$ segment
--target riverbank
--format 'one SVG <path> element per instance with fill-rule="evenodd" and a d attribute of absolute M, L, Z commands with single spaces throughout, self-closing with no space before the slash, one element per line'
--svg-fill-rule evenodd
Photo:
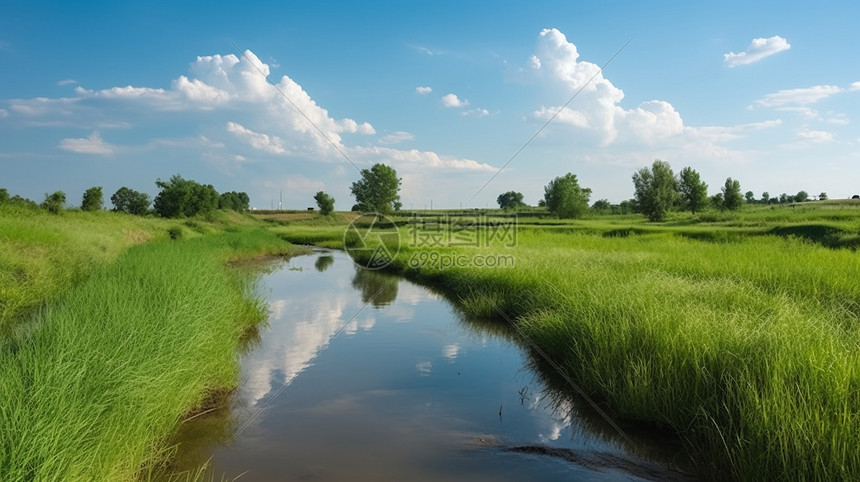
<path fill-rule="evenodd" d="M 715 213 L 713 219 L 682 217 L 657 225 L 610 217 L 574 222 L 518 222 L 515 242 L 466 247 L 442 243 L 418 245 L 412 242 L 453 229 L 451 239 L 467 239 L 470 232 L 488 229 L 486 220 L 468 225 L 428 223 L 400 227 L 400 247 L 388 269 L 457 294 L 466 313 L 517 323 L 527 336 L 615 418 L 639 421 L 672 430 L 681 437 L 704 478 L 751 480 L 856 480 L 860 475 L 860 324 L 860 262 L 851 248 L 860 233 L 856 207 L 835 205 L 744 212 L 738 215 Z M 343 236 L 333 228 L 307 226 L 277 229 L 284 239 L 332 244 Z M 515 268 L 485 268 L 469 262 L 494 256 L 513 256 Z M 431 262 L 435 260 L 465 260 L 466 264 Z"/>
<path fill-rule="evenodd" d="M 71 213 L 50 217 L 35 213 L 27 217 L 5 212 L 0 217 L 3 229 L 3 300 L 18 300 L 14 306 L 4 304 L 8 329 L 0 344 L 0 392 L 4 397 L 0 415 L 0 477 L 4 480 L 135 480 L 169 455 L 168 438 L 186 415 L 200 410 L 213 394 L 230 390 L 236 383 L 236 351 L 242 334 L 265 317 L 266 309 L 253 294 L 254 277 L 228 266 L 228 261 L 270 254 L 285 254 L 297 250 L 251 221 L 229 223 L 183 222 L 134 217 L 111 213 Z"/>

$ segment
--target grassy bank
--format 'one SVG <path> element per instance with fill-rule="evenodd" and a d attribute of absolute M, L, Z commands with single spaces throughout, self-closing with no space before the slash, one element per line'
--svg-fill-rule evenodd
<path fill-rule="evenodd" d="M 160 219 L 138 217 L 108 212 L 90 213 L 66 212 L 61 215 L 54 215 L 40 209 L 29 209 L 7 204 L 0 204 L 0 288 L 0 334 L 8 332 L 19 321 L 45 300 L 55 297 L 81 281 L 101 266 L 114 259 L 130 246 L 154 239 L 166 239 L 168 222 Z"/>
<path fill-rule="evenodd" d="M 230 226 L 252 226 L 260 223 L 250 217 L 231 212 L 216 212 L 207 219 L 175 220 L 136 216 L 105 211 L 97 212 L 65 211 L 58 215 L 51 214 L 41 209 L 30 209 L 6 203 L 0 205 L 0 337 L 5 336 L 45 301 L 56 297 L 81 282 L 94 272 L 114 260 L 129 247 L 146 242 L 169 239 L 171 230 L 186 239 L 214 233 Z"/>
<path fill-rule="evenodd" d="M 51 282 L 49 296 L 32 287 L 36 295 L 21 296 L 40 307 L 28 324 L 32 329 L 5 336 L 0 344 L 0 393 L 4 394 L 0 420 L 0 480 L 131 480 L 146 472 L 146 465 L 163 459 L 166 441 L 184 416 L 204 407 L 211 395 L 233 388 L 236 382 L 236 348 L 243 332 L 263 317 L 263 309 L 250 293 L 252 278 L 226 266 L 229 260 L 287 251 L 291 248 L 266 230 L 231 226 L 219 233 L 194 237 L 201 231 L 218 229 L 203 222 L 184 223 L 139 219 L 109 214 L 65 213 L 62 217 L 27 219 L 0 217 L 6 225 L 22 226 L 3 241 L 11 245 L 32 243 L 40 254 L 34 262 L 45 263 L 48 275 L 28 264 L 21 267 L 34 281 L 64 272 L 71 275 Z M 64 252 L 74 260 L 58 267 L 43 259 Z M 166 227 L 174 227 L 184 240 L 168 242 Z M 11 251 L 5 260 L 24 263 L 22 250 Z M 87 220 L 108 229 L 87 229 Z M 156 240 L 128 248 L 142 238 Z M 75 225 L 81 234 L 69 233 Z M 93 268 L 81 269 L 95 260 Z"/>
<path fill-rule="evenodd" d="M 790 208 L 753 210 L 737 214 L 710 213 L 717 218 L 679 216 L 661 225 L 609 218 L 551 224 L 520 222 L 516 247 L 408 246 L 415 233 L 401 227 L 400 237 L 404 242 L 391 268 L 456 293 L 468 314 L 514 320 L 593 397 L 608 406 L 613 417 L 641 421 L 668 428 L 681 435 L 704 478 L 755 480 L 857 480 L 860 476 L 860 279 L 858 253 L 807 233 L 811 225 L 832 226 L 843 241 L 860 235 L 859 212 L 853 205 L 805 212 Z M 471 266 L 434 266 L 427 252 L 443 256 L 513 255 L 517 267 L 510 269 L 490 269 Z M 298 230 L 299 239 L 326 239 L 332 244 L 343 234 L 323 226 Z M 289 228 L 280 234 L 292 240 Z"/>

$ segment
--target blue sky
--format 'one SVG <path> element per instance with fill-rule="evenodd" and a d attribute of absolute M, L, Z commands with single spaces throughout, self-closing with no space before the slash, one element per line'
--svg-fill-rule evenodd
<path fill-rule="evenodd" d="M 337 209 L 349 209 L 354 202 L 348 191 L 359 170 L 380 161 L 393 166 L 404 179 L 402 197 L 405 208 L 494 206 L 499 193 L 516 189 L 535 205 L 549 180 L 572 171 L 597 199 L 619 202 L 632 196 L 632 172 L 658 158 L 668 161 L 676 171 L 688 165 L 699 171 L 714 195 L 729 176 L 757 194 L 806 191 L 841 199 L 860 192 L 860 28 L 860 5 L 855 2 L 496 2 L 256 2 L 250 4 L 211 2 L 6 2 L 0 5 L 0 187 L 41 202 L 46 193 L 62 189 L 75 206 L 86 188 L 101 184 L 107 197 L 123 185 L 155 195 L 155 180 L 177 174 L 226 190 L 246 191 L 257 208 L 269 208 L 283 190 L 284 207 L 303 209 L 320 189 L 334 195 Z M 479 194 L 478 190 L 557 112 L 558 116 Z M 598 69 L 631 40 L 602 73 Z M 262 69 L 286 96 L 266 83 Z M 581 88 L 581 93 L 562 111 L 561 107 Z"/>

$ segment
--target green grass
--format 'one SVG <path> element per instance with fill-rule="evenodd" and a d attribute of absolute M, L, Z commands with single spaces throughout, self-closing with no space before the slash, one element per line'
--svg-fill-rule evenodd
<path fill-rule="evenodd" d="M 569 222 L 537 217 L 518 219 L 518 243 L 510 249 L 496 243 L 487 248 L 437 247 L 430 250 L 441 255 L 513 255 L 516 269 L 418 267 L 411 261 L 429 249 L 408 245 L 410 226 L 398 228 L 403 244 L 392 269 L 458 295 L 462 311 L 479 317 L 512 318 L 594 398 L 609 407 L 612 417 L 643 421 L 677 432 L 706 478 L 821 480 L 860 480 L 860 282 L 860 264 L 855 251 L 860 234 L 860 203 L 820 202 L 788 207 L 751 207 L 736 213 L 673 214 L 666 223 L 650 224 L 635 216 L 607 216 Z M 228 261 L 291 249 L 280 240 L 340 247 L 351 216 L 280 218 L 264 231 L 252 217 L 220 212 L 203 219 L 174 221 L 101 213 L 66 212 L 58 216 L 0 206 L 0 343 L 0 480 L 109 480 L 145 478 L 170 454 L 166 444 L 178 422 L 236 383 L 235 350 L 242 332 L 260 318 L 260 307 L 250 294 L 250 278 L 225 266 Z M 181 240 L 167 241 L 171 227 Z"/>
<path fill-rule="evenodd" d="M 12 329 L 17 322 L 46 300 L 54 297 L 83 280 L 96 269 L 114 259 L 130 246 L 154 239 L 167 239 L 167 221 L 107 212 L 90 213 L 66 212 L 61 215 L 53 215 L 41 210 L 31 210 L 5 204 L 0 206 L 0 336 Z"/>
<path fill-rule="evenodd" d="M 14 231 L 4 231 L 3 243 L 14 248 L 5 259 L 24 264 L 27 252 L 37 260 L 22 268 L 35 280 L 71 273 L 59 279 L 42 280 L 51 288 L 46 296 L 36 284 L 28 298 L 37 310 L 22 328 L 0 340 L 0 479 L 5 480 L 132 480 L 152 473 L 152 467 L 170 455 L 166 444 L 178 423 L 236 385 L 236 349 L 243 333 L 262 318 L 264 309 L 252 293 L 253 277 L 227 265 L 228 261 L 293 250 L 286 243 L 264 229 L 234 226 L 215 234 L 176 241 L 167 241 L 167 228 L 177 223 L 104 213 L 66 213 L 61 216 L 24 218 L 3 213 L 0 220 Z M 41 258 L 60 259 L 63 252 L 73 260 L 58 267 Z M 147 238 L 163 239 L 128 248 Z M 24 248 L 32 242 L 36 253 Z"/>
<path fill-rule="evenodd" d="M 114 260 L 129 247 L 153 240 L 167 240 L 171 229 L 181 233 L 181 237 L 186 239 L 219 232 L 226 227 L 259 226 L 260 222 L 250 216 L 228 211 L 216 211 L 201 219 L 169 220 L 152 217 L 144 217 L 104 211 L 96 212 L 66 211 L 54 216 L 41 209 L 33 210 L 7 204 L 0 204 L 0 338 L 15 329 L 19 322 L 27 317 L 45 301 L 56 297 L 84 280 L 95 271 Z"/>
<path fill-rule="evenodd" d="M 676 214 L 667 223 L 653 224 L 611 217 L 554 223 L 521 221 L 516 248 L 403 247 L 391 268 L 457 295 L 464 312 L 479 317 L 511 318 L 582 387 L 617 418 L 644 422 L 675 431 L 683 440 L 703 478 L 755 480 L 860 480 L 860 257 L 845 240 L 860 233 L 860 211 L 851 203 L 807 203 L 815 206 L 747 209 L 738 213 L 714 213 L 698 216 Z M 429 250 L 438 254 L 502 254 L 515 256 L 516 269 L 417 267 L 409 261 Z M 314 236 L 333 244 L 343 233 L 318 228 Z M 401 240 L 409 239 L 408 228 L 400 228 Z"/>

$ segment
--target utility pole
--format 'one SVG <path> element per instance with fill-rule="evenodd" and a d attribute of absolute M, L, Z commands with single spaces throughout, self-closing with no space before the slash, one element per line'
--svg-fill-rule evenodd
<path fill-rule="evenodd" d="M 280 192 L 280 195 L 278 209 L 280 212 L 283 208 L 282 207 L 283 194 L 282 196 L 282 189 Z"/>

